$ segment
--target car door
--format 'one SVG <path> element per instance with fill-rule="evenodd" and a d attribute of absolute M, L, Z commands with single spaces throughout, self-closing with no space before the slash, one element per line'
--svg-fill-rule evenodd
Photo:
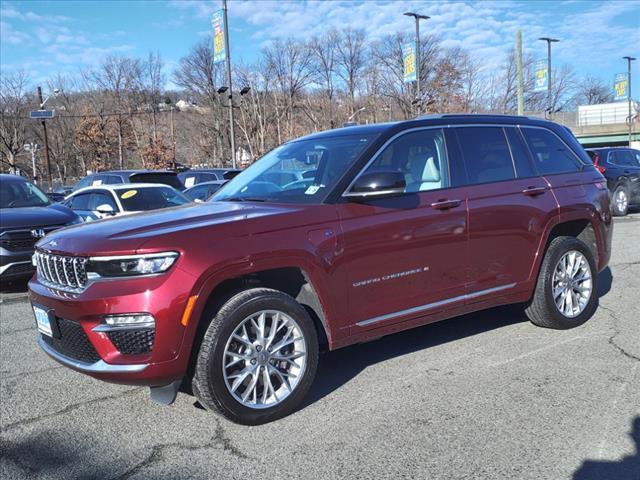
<path fill-rule="evenodd" d="M 610 151 L 608 157 L 608 163 L 615 166 L 620 179 L 619 182 L 623 184 L 627 191 L 628 199 L 629 203 L 637 203 L 640 199 L 640 152 L 629 149 L 616 149 Z"/>
<path fill-rule="evenodd" d="M 458 143 L 449 150 L 461 156 L 466 174 L 465 188 L 469 219 L 469 264 L 468 303 L 485 302 L 489 296 L 513 293 L 518 286 L 529 278 L 541 237 L 546 225 L 557 212 L 557 206 L 547 182 L 534 171 L 524 143 L 516 128 L 512 126 L 470 126 L 458 125 L 453 130 Z"/>
<path fill-rule="evenodd" d="M 354 334 L 360 331 L 382 327 L 435 313 L 456 303 L 463 304 L 465 289 L 467 232 L 466 207 L 458 189 L 450 187 L 450 173 L 443 130 L 439 128 L 422 128 L 398 134 L 380 150 L 361 174 L 382 171 L 400 172 L 405 175 L 406 185 L 404 194 L 392 198 L 352 201 L 345 201 L 337 206 L 341 227 L 339 248 L 343 278 L 347 280 L 349 320 Z"/>

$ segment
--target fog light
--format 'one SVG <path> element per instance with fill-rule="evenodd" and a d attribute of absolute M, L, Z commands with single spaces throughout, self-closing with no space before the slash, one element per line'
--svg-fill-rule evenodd
<path fill-rule="evenodd" d="M 149 314 L 129 314 L 127 315 L 114 315 L 105 317 L 105 323 L 112 328 L 155 328 L 155 320 L 153 316 Z"/>

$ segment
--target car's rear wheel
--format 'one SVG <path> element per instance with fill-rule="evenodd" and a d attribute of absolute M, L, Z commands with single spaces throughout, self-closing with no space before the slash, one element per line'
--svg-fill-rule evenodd
<path fill-rule="evenodd" d="M 550 242 L 539 272 L 536 288 L 531 301 L 525 311 L 532 323 L 543 327 L 559 329 L 567 329 L 583 324 L 592 316 L 597 306 L 597 271 L 595 259 L 593 254 L 586 244 L 574 237 L 557 237 Z"/>
<path fill-rule="evenodd" d="M 251 425 L 262 424 L 282 417 L 292 412 L 308 392 L 316 372 L 318 357 L 318 342 L 314 324 L 306 310 L 290 296 L 275 290 L 259 288 L 241 292 L 229 300 L 213 318 L 204 336 L 198 357 L 193 382 L 194 392 L 202 405 L 209 409 L 216 410 L 235 422 Z"/>
<path fill-rule="evenodd" d="M 612 208 L 614 216 L 623 216 L 627 215 L 629 204 L 629 193 L 627 189 L 623 185 L 619 185 L 615 190 L 612 196 Z"/>

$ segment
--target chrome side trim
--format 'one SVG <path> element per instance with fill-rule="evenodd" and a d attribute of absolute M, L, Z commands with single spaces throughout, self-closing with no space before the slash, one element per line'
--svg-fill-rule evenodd
<path fill-rule="evenodd" d="M 140 372 L 146 369 L 149 364 L 134 364 L 122 365 L 108 364 L 102 360 L 90 364 L 72 359 L 56 351 L 50 346 L 40 337 L 39 342 L 40 347 L 53 359 L 66 366 L 83 372 L 92 373 L 133 373 Z"/>
<path fill-rule="evenodd" d="M 0 275 L 10 268 L 11 267 L 15 265 L 26 264 L 30 264 L 33 262 L 29 261 L 21 261 L 19 262 L 15 262 L 7 264 L 3 266 L 0 266 Z"/>
<path fill-rule="evenodd" d="M 517 284 L 515 283 L 509 284 L 475 292 L 419 306 L 392 313 L 379 316 L 364 320 L 356 323 L 357 326 L 365 326 L 398 317 L 418 313 L 435 308 L 461 301 L 473 299 L 479 297 L 504 290 L 512 288 Z"/>
<path fill-rule="evenodd" d="M 138 330 L 155 330 L 155 324 L 150 322 L 145 323 L 136 324 L 118 325 L 98 324 L 96 327 L 92 328 L 92 331 L 97 332 L 110 332 L 115 331 Z"/>

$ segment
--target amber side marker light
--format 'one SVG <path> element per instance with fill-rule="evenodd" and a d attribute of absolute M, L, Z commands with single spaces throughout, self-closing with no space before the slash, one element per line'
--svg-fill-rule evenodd
<path fill-rule="evenodd" d="M 181 324 L 186 327 L 188 324 L 193 309 L 198 296 L 199 295 L 193 295 L 189 297 L 189 298 L 185 309 L 181 320 Z"/>

